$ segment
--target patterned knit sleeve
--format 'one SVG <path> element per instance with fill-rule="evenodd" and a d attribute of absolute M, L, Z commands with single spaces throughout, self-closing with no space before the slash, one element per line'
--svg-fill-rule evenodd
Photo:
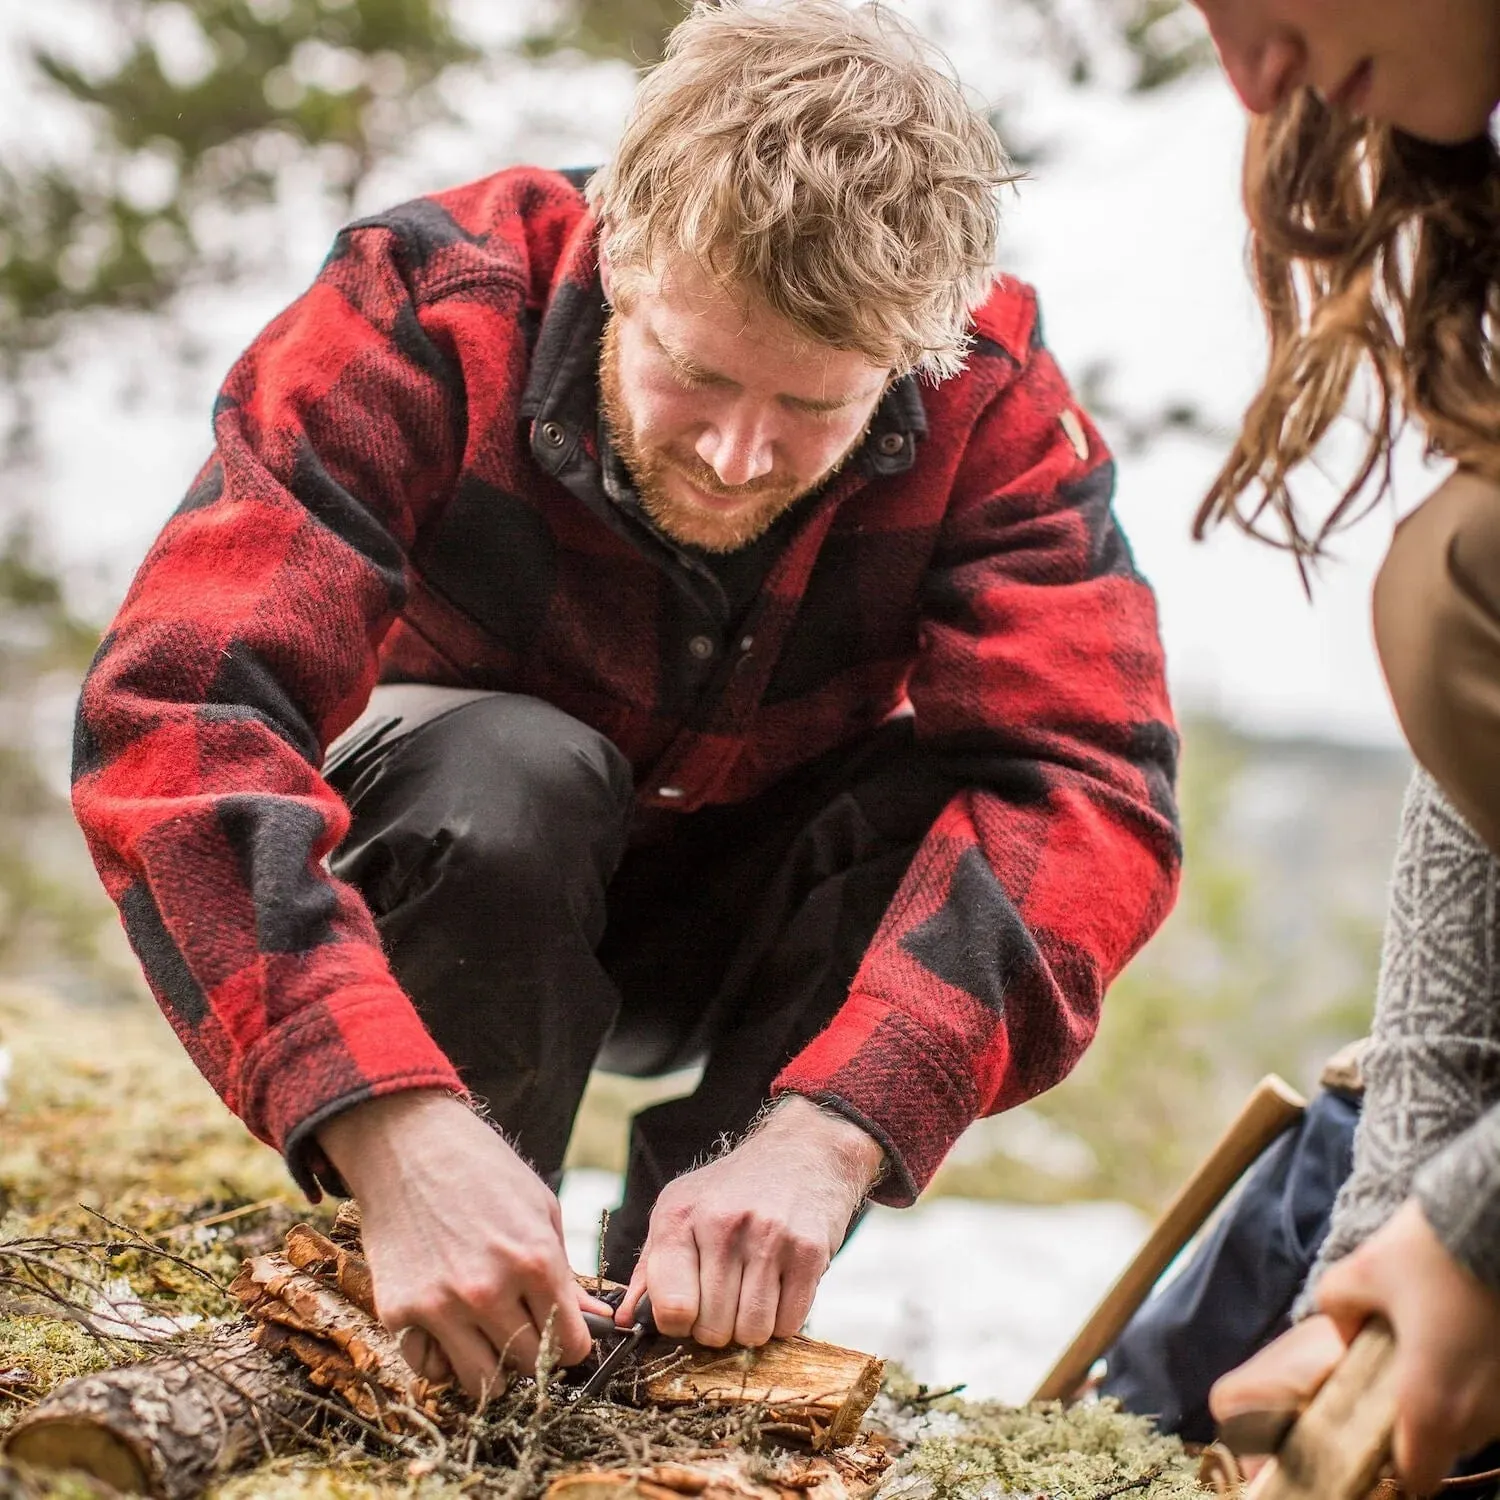
<path fill-rule="evenodd" d="M 1410 782 L 1402 816 L 1370 1043 L 1362 1058 L 1366 1094 L 1355 1140 L 1353 1172 L 1337 1198 L 1330 1231 L 1295 1312 L 1301 1317 L 1315 1309 L 1316 1281 L 1327 1266 L 1347 1255 L 1382 1226 L 1413 1192 L 1445 1247 L 1488 1284 L 1500 1291 L 1500 862 L 1452 805 L 1429 773 L 1418 768 Z"/>

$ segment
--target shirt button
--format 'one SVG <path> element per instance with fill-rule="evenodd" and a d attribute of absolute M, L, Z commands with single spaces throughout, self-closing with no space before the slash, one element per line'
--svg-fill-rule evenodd
<path fill-rule="evenodd" d="M 664 800 L 681 800 L 684 795 L 682 788 L 674 786 L 662 786 L 657 789 L 657 796 Z"/>
<path fill-rule="evenodd" d="M 688 650 L 691 656 L 699 661 L 707 661 L 714 653 L 714 643 L 707 635 L 697 635 L 688 640 Z"/>
<path fill-rule="evenodd" d="M 540 423 L 539 434 L 543 443 L 552 448 L 560 448 L 566 440 L 566 433 L 561 424 L 551 420 Z"/>
<path fill-rule="evenodd" d="M 746 635 L 739 640 L 738 646 L 741 653 L 747 653 L 751 650 L 754 643 L 754 637 L 751 635 Z"/>
<path fill-rule="evenodd" d="M 882 435 L 877 442 L 877 449 L 883 456 L 894 457 L 900 454 L 905 446 L 906 440 L 903 434 L 896 432 L 889 432 Z"/>

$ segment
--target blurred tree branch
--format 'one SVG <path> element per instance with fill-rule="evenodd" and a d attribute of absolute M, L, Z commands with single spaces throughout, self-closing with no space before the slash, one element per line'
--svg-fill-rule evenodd
<path fill-rule="evenodd" d="M 376 160 L 443 111 L 438 84 L 450 68 L 474 60 L 474 52 L 453 30 L 444 0 L 97 0 L 100 22 L 116 35 L 115 60 L 101 71 L 84 68 L 61 49 L 33 46 L 29 61 L 56 100 L 76 106 L 87 127 L 87 148 L 66 159 L 13 159 L 0 166 L 0 378 L 17 381 L 27 355 L 56 347 L 65 331 L 86 315 L 109 311 L 157 311 L 193 281 L 234 279 L 263 261 L 269 248 L 224 235 L 210 248 L 200 223 L 205 210 L 234 211 L 274 201 L 281 173 L 292 160 L 314 161 L 324 190 L 346 205 Z"/>
<path fill-rule="evenodd" d="M 1070 14 L 1053 0 L 1009 0 L 1010 4 L 1030 11 L 1041 24 L 1052 61 L 1077 85 L 1092 80 L 1100 35 L 1117 38 L 1129 52 L 1134 66 L 1133 89 L 1148 92 L 1212 62 L 1213 53 L 1203 27 L 1192 18 L 1185 0 L 1089 0 L 1081 14 Z M 590 56 L 618 58 L 643 67 L 660 60 L 667 32 L 686 12 L 692 0 L 555 0 L 553 21 L 529 34 L 522 46 L 526 55 L 543 56 L 572 48 Z"/>

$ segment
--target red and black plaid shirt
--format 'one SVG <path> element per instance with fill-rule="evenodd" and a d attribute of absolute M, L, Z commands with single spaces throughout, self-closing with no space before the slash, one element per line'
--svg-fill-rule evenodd
<path fill-rule="evenodd" d="M 413 680 L 530 693 L 605 733 L 631 761 L 641 806 L 680 812 L 754 796 L 803 763 L 908 710 L 923 744 L 960 753 L 973 781 L 936 820 L 866 954 L 844 1007 L 777 1082 L 863 1119 L 893 1153 L 887 1200 L 908 1202 L 973 1118 L 1029 1099 L 1066 1075 L 1093 1035 L 1105 986 L 1161 921 L 1173 898 L 1179 855 L 1173 796 L 1175 749 L 1154 606 L 1110 510 L 1113 464 L 1039 339 L 1033 294 L 1005 279 L 979 313 L 968 369 L 934 389 L 893 388 L 859 456 L 804 507 L 749 610 L 726 637 L 723 593 L 614 504 L 601 486 L 592 368 L 601 314 L 593 227 L 574 181 L 518 168 L 348 228 L 311 288 L 263 332 L 231 371 L 214 412 L 216 451 L 143 563 L 82 690 L 75 761 L 75 809 L 154 992 L 202 1071 L 257 1135 L 283 1150 L 309 1193 L 326 1170 L 312 1131 L 331 1114 L 379 1094 L 462 1085 L 389 972 L 367 907 L 325 867 L 350 818 L 319 772 L 323 748 L 360 713 L 376 680 Z"/>

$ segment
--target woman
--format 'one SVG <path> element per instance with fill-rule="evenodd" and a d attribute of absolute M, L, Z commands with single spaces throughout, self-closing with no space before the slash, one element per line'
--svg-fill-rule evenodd
<path fill-rule="evenodd" d="M 1311 1315 L 1214 1389 L 1218 1417 L 1313 1391 L 1367 1316 L 1383 1315 L 1397 1332 L 1400 1406 L 1394 1457 L 1404 1482 L 1419 1493 L 1433 1489 L 1456 1458 L 1500 1437 L 1500 859 L 1500 373 L 1493 322 L 1500 311 L 1500 157 L 1488 134 L 1500 97 L 1500 0 L 1199 0 L 1233 84 L 1255 115 L 1245 170 L 1255 272 L 1271 335 L 1270 367 L 1235 450 L 1199 516 L 1199 531 L 1226 519 L 1310 558 L 1331 529 L 1356 518 L 1366 480 L 1388 478 L 1391 444 L 1403 417 L 1418 423 L 1435 451 L 1456 461 L 1456 475 L 1400 526 L 1375 589 L 1376 640 L 1398 715 L 1419 762 L 1403 818 L 1355 1164 L 1303 1303 Z M 1296 508 L 1287 483 L 1343 410 L 1358 370 L 1374 376 L 1375 414 L 1362 472 L 1330 515 L 1314 522 Z"/>

